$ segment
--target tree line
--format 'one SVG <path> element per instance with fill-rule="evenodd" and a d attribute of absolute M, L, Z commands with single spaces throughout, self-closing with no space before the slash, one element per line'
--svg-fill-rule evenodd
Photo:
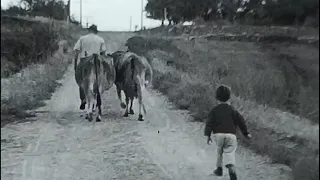
<path fill-rule="evenodd" d="M 12 5 L 7 9 L 2 9 L 2 6 L 1 9 L 1 14 L 13 16 L 18 16 L 16 15 L 25 16 L 32 16 L 30 17 L 41 16 L 46 17 L 58 20 L 65 20 L 69 17 L 71 22 L 76 24 L 80 24 L 72 17 L 70 17 L 70 0 L 66 3 L 62 0 L 20 0 L 20 2 L 16 5 Z"/>
<path fill-rule="evenodd" d="M 163 25 L 165 20 L 165 15 L 170 24 L 176 24 L 180 22 L 191 21 L 198 17 L 202 17 L 205 21 L 209 21 L 219 19 L 225 19 L 231 22 L 239 21 L 256 24 L 260 24 L 290 25 L 302 24 L 310 17 L 314 19 L 313 26 L 318 26 L 319 16 L 319 0 L 148 0 L 145 10 L 149 16 L 146 17 L 157 20 L 161 20 Z"/>

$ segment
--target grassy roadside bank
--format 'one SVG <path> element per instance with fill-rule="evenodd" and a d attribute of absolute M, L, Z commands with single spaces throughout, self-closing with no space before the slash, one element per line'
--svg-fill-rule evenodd
<path fill-rule="evenodd" d="M 130 50 L 138 54 L 146 56 L 152 64 L 155 72 L 153 84 L 155 88 L 167 96 L 178 108 L 189 110 L 193 115 L 196 121 L 204 121 L 207 115 L 212 106 L 216 103 L 213 94 L 217 85 L 222 82 L 218 79 L 229 76 L 224 71 L 226 66 L 221 66 L 220 70 L 215 68 L 219 74 L 212 74 L 212 64 L 206 60 L 200 58 L 200 56 L 193 56 L 183 51 L 172 41 L 163 40 L 151 38 L 139 38 L 135 37 L 128 40 Z M 300 179 L 314 179 L 310 176 L 318 177 L 319 137 L 319 127 L 313 125 L 307 120 L 282 111 L 255 103 L 243 100 L 243 98 L 233 97 L 231 103 L 243 113 L 248 122 L 249 128 L 254 137 L 250 144 L 244 141 L 240 141 L 243 145 L 252 149 L 261 154 L 270 156 L 275 162 L 288 165 L 292 168 L 295 173 L 304 177 Z M 265 91 L 261 95 L 268 96 L 268 89 L 261 88 Z M 166 62 L 175 62 L 171 68 L 167 66 Z M 236 83 L 242 79 L 235 79 L 232 83 Z M 245 86 L 238 88 L 243 89 L 249 88 Z M 302 170 L 304 166 L 310 168 Z M 304 161 L 309 158 L 313 161 Z M 261 82 L 261 79 L 256 81 Z"/>
<path fill-rule="evenodd" d="M 1 79 L 1 127 L 11 122 L 16 121 L 21 121 L 28 117 L 31 117 L 35 115 L 26 112 L 26 110 L 34 109 L 43 105 L 44 105 L 43 100 L 50 99 L 52 94 L 55 90 L 55 89 L 61 85 L 56 81 L 62 78 L 69 65 L 72 61 L 72 57 L 71 54 L 64 54 L 60 52 L 57 52 L 44 63 L 40 64 L 31 65 L 25 68 L 21 74 L 12 76 L 7 79 Z"/>
<path fill-rule="evenodd" d="M 62 78 L 72 60 L 71 50 L 69 48 L 69 53 L 64 53 L 63 48 L 72 45 L 82 30 L 75 26 L 66 24 L 66 22 L 62 22 L 49 19 L 44 19 L 41 21 L 34 19 L 27 19 L 16 17 L 7 17 L 12 19 L 4 21 L 1 25 L 1 127 L 13 121 L 23 121 L 26 117 L 35 116 L 25 111 L 36 108 L 43 105 L 43 100 L 49 99 L 54 91 L 60 84 L 56 81 Z"/>

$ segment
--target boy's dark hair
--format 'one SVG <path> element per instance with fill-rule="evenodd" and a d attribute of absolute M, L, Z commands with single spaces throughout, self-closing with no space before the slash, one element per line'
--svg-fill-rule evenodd
<path fill-rule="evenodd" d="M 222 85 L 218 87 L 216 91 L 216 97 L 215 95 L 216 100 L 223 102 L 227 102 L 230 99 L 231 91 L 228 87 Z"/>

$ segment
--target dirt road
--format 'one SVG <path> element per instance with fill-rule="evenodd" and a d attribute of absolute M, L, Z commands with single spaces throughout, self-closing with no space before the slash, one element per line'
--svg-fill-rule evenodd
<path fill-rule="evenodd" d="M 85 114 L 79 110 L 78 89 L 74 79 L 73 67 L 71 66 L 61 82 L 63 86 L 56 91 L 45 107 L 38 109 L 39 113 L 35 121 L 17 124 L 9 124 L 1 129 L 1 179 L 6 180 L 20 179 L 25 180 L 76 180 L 80 179 L 89 180 L 110 180 L 114 179 L 125 180 L 197 180 L 228 179 L 227 172 L 221 179 L 212 175 L 215 164 L 215 147 L 214 143 L 210 146 L 206 144 L 206 140 L 203 134 L 203 127 L 200 123 L 188 123 L 189 115 L 185 112 L 174 110 L 162 95 L 153 90 L 146 90 L 144 96 L 147 113 L 144 122 L 137 122 L 137 114 L 128 118 L 122 118 L 123 110 L 120 109 L 114 87 L 103 95 L 103 121 L 99 123 L 89 122 L 80 116 Z M 267 158 L 259 156 L 249 150 L 239 147 L 237 157 L 239 180 L 283 180 L 290 179 L 290 170 L 286 166 L 271 164 Z M 109 44 L 108 51 L 114 51 L 123 45 L 129 34 L 114 33 L 110 34 L 105 32 L 104 36 Z M 137 113 L 137 104 L 134 109 Z"/>

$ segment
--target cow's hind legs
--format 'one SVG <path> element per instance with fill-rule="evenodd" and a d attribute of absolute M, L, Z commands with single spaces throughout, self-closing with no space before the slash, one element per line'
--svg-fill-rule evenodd
<path fill-rule="evenodd" d="M 102 115 L 101 110 L 101 106 L 98 106 L 98 110 L 99 112 L 96 118 L 96 122 L 101 122 L 101 113 Z"/>
<path fill-rule="evenodd" d="M 86 99 L 84 91 L 82 88 L 82 87 L 79 86 L 79 91 L 81 103 L 80 106 L 80 110 L 84 110 L 85 108 L 86 102 L 85 98 Z"/>
<path fill-rule="evenodd" d="M 138 121 L 144 121 L 143 118 L 143 116 L 141 112 L 142 106 L 142 97 L 141 86 L 138 86 L 137 88 L 137 92 L 139 104 L 139 114 Z"/>
<path fill-rule="evenodd" d="M 88 103 L 88 108 L 87 113 L 85 119 L 87 119 L 90 123 L 92 121 L 93 117 L 92 107 L 92 103 Z M 90 110 L 91 108 L 91 112 Z"/>
<path fill-rule="evenodd" d="M 101 122 L 102 111 L 101 108 L 101 97 L 99 93 L 98 92 L 97 99 L 97 105 L 96 105 L 98 108 L 98 114 L 96 118 L 96 122 Z"/>
<path fill-rule="evenodd" d="M 92 107 L 92 103 L 88 103 L 88 110 L 86 115 L 86 119 L 90 122 L 92 121 L 93 117 Z"/>
<path fill-rule="evenodd" d="M 129 110 L 129 114 L 133 115 L 134 113 L 133 108 L 132 110 L 134 98 L 131 98 L 130 109 Z"/>
<path fill-rule="evenodd" d="M 128 117 L 128 113 L 129 115 L 128 110 L 129 105 L 128 107 L 129 101 L 129 99 L 126 95 L 126 100 L 125 98 L 126 104 L 126 110 L 124 116 L 124 117 Z"/>
<path fill-rule="evenodd" d="M 87 118 L 89 122 L 91 122 L 93 118 L 93 107 L 95 103 L 94 104 L 93 92 L 91 91 L 90 93 L 90 90 L 87 96 L 87 102 L 88 106 L 87 109 L 86 120 Z"/>
<path fill-rule="evenodd" d="M 93 120 L 93 113 L 89 113 L 88 115 L 87 113 L 85 118 L 90 122 Z"/>
<path fill-rule="evenodd" d="M 121 90 L 117 84 L 116 86 L 118 98 L 119 99 L 121 108 L 124 109 L 126 108 L 126 106 L 124 102 L 122 102 L 121 91 Z"/>
<path fill-rule="evenodd" d="M 138 92 L 139 108 L 138 122 L 139 121 L 144 121 L 143 116 L 141 112 L 142 106 L 142 96 L 141 89 L 139 89 Z"/>
<path fill-rule="evenodd" d="M 95 112 L 96 110 L 95 106 L 93 104 L 92 108 L 92 112 Z"/>
<path fill-rule="evenodd" d="M 122 109 L 125 109 L 126 107 L 125 103 L 121 102 L 120 105 Z"/>

